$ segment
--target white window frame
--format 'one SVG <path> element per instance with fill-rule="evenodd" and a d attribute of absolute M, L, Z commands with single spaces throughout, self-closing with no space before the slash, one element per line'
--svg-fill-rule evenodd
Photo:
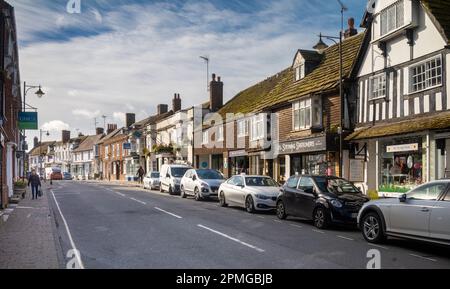
<path fill-rule="evenodd" d="M 369 101 L 384 98 L 386 98 L 387 94 L 387 77 L 386 73 L 382 73 L 373 76 L 369 78 Z"/>
<path fill-rule="evenodd" d="M 221 124 L 221 126 L 218 126 L 217 131 L 217 137 L 216 141 L 223 141 L 224 139 L 224 128 Z"/>
<path fill-rule="evenodd" d="M 297 101 L 292 104 L 292 126 L 295 132 L 296 131 L 310 129 L 312 125 L 312 99 L 310 98 L 307 98 Z M 304 122 L 302 126 L 301 122 L 301 115 L 303 111 L 304 117 Z M 307 122 L 307 112 L 309 109 L 309 125 Z M 298 119 L 298 124 L 296 121 L 297 117 Z"/>
<path fill-rule="evenodd" d="M 246 137 L 248 134 L 248 123 L 246 119 L 241 119 L 237 121 L 237 130 L 238 132 L 237 136 L 240 137 Z"/>
<path fill-rule="evenodd" d="M 299 65 L 295 67 L 295 80 L 298 81 L 304 78 L 305 76 L 305 65 L 306 64 L 303 63 L 299 64 Z"/>
<path fill-rule="evenodd" d="M 254 141 L 264 139 L 265 135 L 265 122 L 264 124 L 265 119 L 265 115 L 263 114 L 259 114 L 257 115 L 252 117 L 251 134 L 251 140 Z"/>
<path fill-rule="evenodd" d="M 443 68 L 442 55 L 438 55 L 433 57 L 432 57 L 413 65 L 409 69 L 409 93 L 416 93 L 438 87 L 442 86 L 443 82 Z M 420 89 L 414 87 L 417 85 L 414 81 L 415 78 L 419 78 L 419 76 L 425 77 L 420 82 L 422 86 Z M 423 70 L 419 73 L 414 74 L 414 70 L 419 68 L 419 66 Z M 436 66 L 431 68 L 433 61 Z M 436 73 L 434 76 L 431 75 L 434 70 Z M 434 80 L 436 80 L 436 84 L 431 83 Z M 441 74 L 438 74 L 439 70 Z M 439 65 L 436 64 L 439 62 Z"/>
<path fill-rule="evenodd" d="M 203 130 L 202 137 L 202 144 L 205 145 L 209 143 L 209 130 L 205 130 L 204 132 Z"/>
<path fill-rule="evenodd" d="M 400 0 L 393 4 L 388 7 L 379 13 L 380 21 L 380 36 L 382 37 L 391 33 L 395 31 L 405 25 L 405 0 Z M 401 11 L 398 7 L 402 7 Z"/>

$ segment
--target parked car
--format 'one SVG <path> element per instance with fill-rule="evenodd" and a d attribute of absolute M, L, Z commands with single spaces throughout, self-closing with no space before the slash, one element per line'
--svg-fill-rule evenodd
<path fill-rule="evenodd" d="M 157 189 L 159 189 L 160 185 L 160 173 L 156 171 L 153 171 L 153 172 L 146 173 L 148 174 L 143 178 L 143 188 L 145 189 L 147 188 L 152 190 Z"/>
<path fill-rule="evenodd" d="M 63 175 L 63 179 L 66 180 L 72 180 L 73 178 L 73 177 L 70 173 L 66 172 L 64 172 Z"/>
<path fill-rule="evenodd" d="M 180 193 L 180 186 L 181 178 L 183 177 L 187 170 L 192 169 L 192 167 L 185 165 L 180 165 L 166 164 L 161 167 L 160 174 L 160 192 L 166 191 L 170 194 Z"/>
<path fill-rule="evenodd" d="M 247 212 L 252 213 L 258 210 L 275 210 L 277 197 L 280 189 L 279 184 L 271 178 L 266 176 L 237 175 L 224 182 L 219 188 L 219 201 L 221 206 L 224 207 L 232 204 L 246 208 Z"/>
<path fill-rule="evenodd" d="M 361 193 L 357 188 L 345 179 L 329 176 L 297 175 L 289 178 L 283 187 L 277 201 L 277 215 L 279 219 L 284 219 L 288 216 L 293 216 L 313 220 L 315 226 L 320 229 L 324 229 L 332 223 L 337 223 L 356 224 L 358 213 L 364 203 L 368 202 L 369 198 Z"/>
<path fill-rule="evenodd" d="M 50 176 L 50 179 L 53 180 L 63 180 L 63 176 L 61 172 L 57 171 L 53 171 Z"/>
<path fill-rule="evenodd" d="M 368 242 L 377 243 L 384 241 L 389 236 L 413 239 L 424 241 L 450 245 L 450 180 L 441 180 L 427 183 L 420 186 L 403 195 L 399 199 L 393 198 L 376 200 L 365 204 L 358 215 L 358 223 L 364 237 Z"/>
<path fill-rule="evenodd" d="M 192 169 L 187 171 L 181 180 L 180 188 L 181 192 L 181 197 L 185 198 L 189 195 L 194 196 L 197 201 L 207 198 L 217 196 L 219 187 L 224 181 L 224 177 L 219 171 L 210 169 Z"/>

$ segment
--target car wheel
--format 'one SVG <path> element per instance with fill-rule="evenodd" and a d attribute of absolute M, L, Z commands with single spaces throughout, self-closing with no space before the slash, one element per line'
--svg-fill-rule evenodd
<path fill-rule="evenodd" d="M 377 213 L 373 212 L 368 213 L 362 217 L 361 222 L 361 227 L 363 236 L 366 240 L 367 241 L 371 243 L 379 243 L 385 240 L 385 236 L 384 231 L 382 224 L 381 218 L 380 217 Z"/>
<path fill-rule="evenodd" d="M 196 201 L 201 201 L 203 198 L 201 196 L 198 188 L 195 188 L 194 193 L 194 197 Z"/>
<path fill-rule="evenodd" d="M 181 186 L 180 189 L 180 197 L 182 198 L 186 198 L 187 197 L 184 189 L 184 186 Z"/>
<path fill-rule="evenodd" d="M 173 189 L 171 185 L 170 184 L 168 191 L 169 195 L 173 195 Z"/>
<path fill-rule="evenodd" d="M 222 207 L 226 207 L 229 205 L 226 203 L 225 196 L 224 192 L 220 192 L 219 197 L 219 205 Z"/>
<path fill-rule="evenodd" d="M 245 203 L 245 207 L 248 213 L 254 213 L 255 211 L 254 204 L 252 196 L 248 196 L 246 199 Z"/>
<path fill-rule="evenodd" d="M 287 217 L 286 210 L 285 212 L 285 207 L 283 201 L 279 201 L 277 204 L 276 211 L 277 217 L 282 220 L 286 219 Z"/>
<path fill-rule="evenodd" d="M 328 215 L 326 211 L 323 207 L 317 207 L 314 212 L 313 218 L 314 226 L 315 226 L 319 229 L 325 229 L 328 227 L 329 223 Z"/>
<path fill-rule="evenodd" d="M 159 190 L 162 194 L 164 191 L 162 185 L 161 184 Z"/>

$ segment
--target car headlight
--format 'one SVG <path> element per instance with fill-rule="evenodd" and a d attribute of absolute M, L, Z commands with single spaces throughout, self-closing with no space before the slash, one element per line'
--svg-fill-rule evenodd
<path fill-rule="evenodd" d="M 256 197 L 259 199 L 265 200 L 271 198 L 267 196 L 262 194 L 256 194 Z"/>
<path fill-rule="evenodd" d="M 202 183 L 201 186 L 203 188 L 204 188 L 208 189 L 209 187 L 210 186 L 206 183 Z"/>
<path fill-rule="evenodd" d="M 337 208 L 341 208 L 343 206 L 341 202 L 338 200 L 334 199 L 330 201 L 331 205 Z"/>

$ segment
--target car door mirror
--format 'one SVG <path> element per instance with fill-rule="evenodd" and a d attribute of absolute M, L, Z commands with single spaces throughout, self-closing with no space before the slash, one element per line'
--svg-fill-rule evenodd
<path fill-rule="evenodd" d="M 166 175 L 166 178 L 170 178 L 170 174 L 168 172 Z"/>
<path fill-rule="evenodd" d="M 399 198 L 399 201 L 403 203 L 405 203 L 407 200 L 407 195 L 406 194 L 402 194 Z"/>
<path fill-rule="evenodd" d="M 192 180 L 195 181 L 197 180 L 197 178 L 194 174 L 194 176 L 192 176 Z"/>

